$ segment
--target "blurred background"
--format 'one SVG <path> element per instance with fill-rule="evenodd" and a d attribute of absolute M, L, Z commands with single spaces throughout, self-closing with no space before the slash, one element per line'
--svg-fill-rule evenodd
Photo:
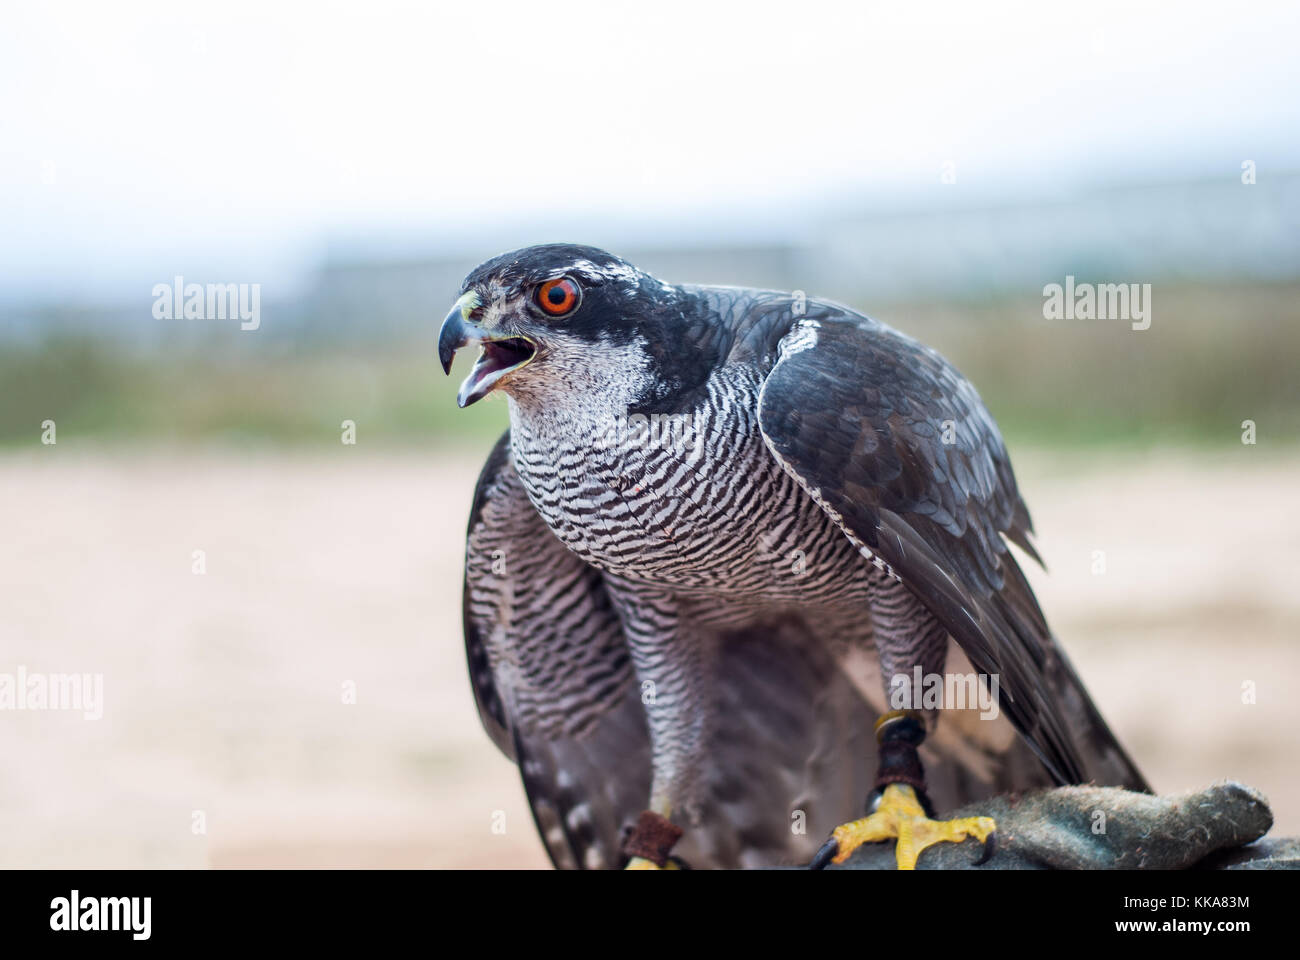
<path fill-rule="evenodd" d="M 469 268 L 503 250 L 556 239 L 602 246 L 669 280 L 798 289 L 850 303 L 940 349 L 975 382 L 1004 431 L 1050 572 L 1030 574 L 1049 617 L 1112 725 L 1162 793 L 1236 777 L 1266 791 L 1282 833 L 1300 833 L 1300 509 L 1295 502 L 1300 461 L 1300 61 L 1293 54 L 1300 14 L 1293 4 L 1059 5 L 696 4 L 467 5 L 197 2 L 33 5 L 8 11 L 0 60 L 0 671 L 103 673 L 105 714 L 0 710 L 0 866 L 544 866 L 515 770 L 486 739 L 470 699 L 460 635 L 460 566 L 472 484 L 507 412 L 495 398 L 462 412 L 435 361 L 436 328 Z M 1150 329 L 1119 319 L 1047 319 L 1044 286 L 1082 282 L 1151 284 Z M 157 316 L 155 288 L 182 283 L 258 285 L 259 322 Z"/>

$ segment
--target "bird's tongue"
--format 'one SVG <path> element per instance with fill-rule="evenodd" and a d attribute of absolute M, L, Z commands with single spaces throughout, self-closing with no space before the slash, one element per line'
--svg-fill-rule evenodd
<path fill-rule="evenodd" d="M 460 388 L 457 400 L 460 407 L 465 407 L 484 397 L 505 374 L 527 361 L 530 357 L 527 353 L 499 343 L 485 343 L 473 367 Z"/>

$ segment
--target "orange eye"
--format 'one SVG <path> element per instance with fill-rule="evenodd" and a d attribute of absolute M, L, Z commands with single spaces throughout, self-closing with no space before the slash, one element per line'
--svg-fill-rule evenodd
<path fill-rule="evenodd" d="M 537 288 L 536 301 L 539 307 L 546 313 L 553 316 L 560 316 L 568 313 L 575 309 L 580 299 L 580 290 L 576 282 L 566 276 L 544 282 Z"/>

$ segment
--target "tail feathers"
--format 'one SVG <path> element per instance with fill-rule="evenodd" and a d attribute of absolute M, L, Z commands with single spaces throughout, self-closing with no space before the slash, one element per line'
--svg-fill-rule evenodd
<path fill-rule="evenodd" d="M 1139 792 L 1152 793 L 1152 788 L 1101 716 L 1070 661 L 1058 644 L 1054 643 L 1053 657 L 1046 667 L 1048 682 L 1058 694 L 1062 712 L 1074 737 L 1078 753 L 1083 760 L 1087 779 L 1098 786 L 1116 786 Z"/>
<path fill-rule="evenodd" d="M 834 827 L 862 815 L 875 773 L 874 712 L 863 700 L 828 651 L 803 620 L 792 616 L 723 637 L 718 670 L 718 710 L 709 742 L 709 773 L 701 819 L 705 829 L 688 831 L 680 846 L 687 861 L 707 866 L 734 867 L 806 864 Z"/>

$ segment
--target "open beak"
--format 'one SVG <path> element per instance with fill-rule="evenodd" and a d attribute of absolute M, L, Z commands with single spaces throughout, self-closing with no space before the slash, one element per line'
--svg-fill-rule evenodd
<path fill-rule="evenodd" d="M 536 353 L 535 343 L 526 337 L 501 337 L 470 322 L 468 316 L 478 303 L 476 294 L 470 292 L 460 298 L 443 321 L 438 342 L 439 358 L 445 373 L 450 373 L 450 367 L 457 351 L 471 342 L 479 343 L 481 351 L 474 366 L 458 391 L 457 402 L 461 408 L 467 407 L 489 393 L 505 376 L 523 367 L 533 359 Z"/>

